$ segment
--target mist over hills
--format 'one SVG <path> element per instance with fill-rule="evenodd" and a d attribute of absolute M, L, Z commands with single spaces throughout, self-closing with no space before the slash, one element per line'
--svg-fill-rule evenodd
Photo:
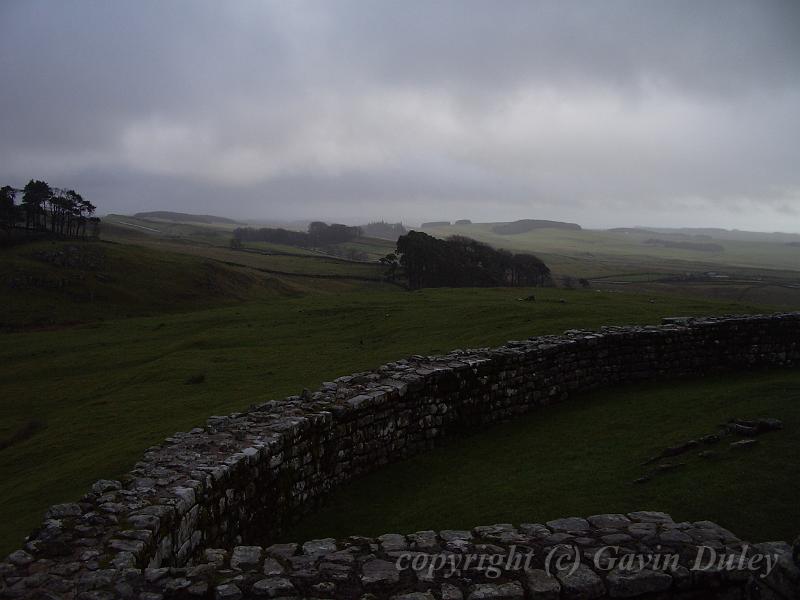
<path fill-rule="evenodd" d="M 556 229 L 578 231 L 605 231 L 617 234 L 648 235 L 666 235 L 689 240 L 718 240 L 787 243 L 800 242 L 800 234 L 787 232 L 729 229 L 714 227 L 670 227 L 648 226 L 598 228 L 586 228 L 577 223 L 555 220 L 525 218 L 514 221 L 489 221 L 481 222 L 462 219 L 423 222 L 418 227 L 406 221 L 394 223 L 379 221 L 359 223 L 352 219 L 343 219 L 342 222 L 362 227 L 366 236 L 388 239 L 394 239 L 406 230 L 460 226 L 490 226 L 494 232 L 503 235 L 514 235 L 542 229 Z M 248 218 L 244 219 L 234 219 L 217 215 L 187 213 L 164 210 L 136 212 L 132 216 L 139 219 L 169 221 L 189 223 L 238 225 L 251 224 L 275 225 L 290 229 L 305 230 L 312 221 L 335 222 L 328 219 L 303 219 L 293 220 Z"/>

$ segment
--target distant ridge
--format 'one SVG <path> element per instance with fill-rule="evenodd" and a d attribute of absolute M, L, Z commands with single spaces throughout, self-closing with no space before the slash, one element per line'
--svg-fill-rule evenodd
<path fill-rule="evenodd" d="M 234 220 L 222 217 L 211 215 L 201 215 L 164 211 L 153 211 L 151 212 L 142 212 L 132 215 L 136 218 L 147 219 L 158 219 L 172 221 L 188 222 L 207 223 L 207 224 L 214 223 L 241 224 Z"/>
<path fill-rule="evenodd" d="M 618 227 L 616 228 L 612 228 L 607 230 L 608 232 L 630 234 L 646 234 L 653 235 L 656 233 L 654 231 L 643 228 L 633 227 L 635 228 L 623 227 Z"/>
<path fill-rule="evenodd" d="M 408 232 L 401 222 L 395 223 L 388 223 L 384 221 L 374 221 L 360 227 L 364 236 L 395 241 L 402 235 Z"/>
<path fill-rule="evenodd" d="M 578 230 L 582 229 L 580 225 L 573 223 L 545 220 L 523 219 L 517 221 L 495 225 L 491 230 L 495 233 L 503 235 L 509 235 L 523 233 L 537 229 L 551 228 L 555 229 Z"/>
<path fill-rule="evenodd" d="M 668 248 L 681 249 L 705 252 L 723 252 L 724 248 L 722 245 L 714 243 L 695 242 L 685 241 L 675 241 L 651 238 L 642 243 Z"/>
<path fill-rule="evenodd" d="M 778 232 L 763 232 L 733 229 L 729 230 L 718 228 L 699 227 L 695 228 L 672 228 L 648 227 L 649 230 L 658 234 L 681 235 L 697 239 L 708 239 L 741 241 L 783 243 L 800 241 L 800 234 L 796 233 Z"/>
<path fill-rule="evenodd" d="M 435 221 L 431 222 L 426 222 L 421 224 L 421 228 L 429 228 L 446 226 L 450 226 L 450 221 Z"/>

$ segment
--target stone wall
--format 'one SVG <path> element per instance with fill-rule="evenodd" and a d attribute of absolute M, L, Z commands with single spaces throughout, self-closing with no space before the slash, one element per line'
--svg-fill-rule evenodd
<path fill-rule="evenodd" d="M 800 586 L 800 573 L 791 560 L 791 548 L 785 542 L 748 545 L 727 530 L 709 521 L 679 523 L 663 512 L 641 511 L 628 514 L 600 514 L 585 518 L 569 517 L 541 523 L 497 524 L 464 530 L 422 531 L 407 535 L 387 534 L 374 538 L 352 536 L 341 541 L 328 538 L 304 542 L 205 550 L 204 556 L 192 567 L 133 570 L 114 581 L 114 594 L 134 590 L 160 597 L 168 591 L 175 596 L 243 600 L 265 598 L 309 598 L 419 600 L 577 600 L 607 598 L 743 599 L 795 598 Z"/>
<path fill-rule="evenodd" d="M 382 465 L 433 447 L 441 438 L 482 427 L 565 399 L 572 393 L 619 383 L 770 365 L 800 365 L 800 312 L 778 315 L 697 319 L 667 319 L 662 326 L 605 328 L 597 332 L 571 330 L 560 336 L 545 336 L 514 342 L 493 349 L 459 350 L 437 357 L 416 356 L 323 384 L 318 391 L 260 404 L 243 413 L 209 419 L 206 426 L 170 437 L 160 446 L 150 448 L 122 481 L 98 481 L 79 502 L 51 507 L 40 529 L 0 567 L 0 596 L 25 597 L 49 589 L 58 598 L 73 598 L 79 593 L 98 594 L 115 579 L 143 568 L 181 568 L 199 561 L 208 548 L 236 546 L 274 538 L 290 523 L 309 511 L 333 488 Z"/>

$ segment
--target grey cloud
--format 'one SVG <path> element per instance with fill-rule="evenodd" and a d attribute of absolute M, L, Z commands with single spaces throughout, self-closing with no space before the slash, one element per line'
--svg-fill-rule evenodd
<path fill-rule="evenodd" d="M 508 2 L 414 3 L 348 3 L 347 19 L 335 19 L 325 43 L 344 53 L 349 62 L 393 82 L 402 81 L 452 84 L 504 86 L 533 81 L 543 86 L 598 85 L 635 88 L 651 80 L 691 92 L 733 93 L 754 88 L 791 86 L 800 81 L 800 74 L 794 67 L 800 54 L 800 5 L 794 2 L 693 2 L 624 2 L 611 0 L 606 2 Z"/>
<path fill-rule="evenodd" d="M 800 67 L 800 4 L 791 1 L 645 2 L 320 2 L 70 2 L 10 0 L 0 4 L 0 68 L 3 84 L 0 105 L 0 179 L 20 186 L 31 176 L 79 188 L 107 212 L 167 208 L 261 218 L 401 218 L 411 222 L 461 216 L 497 220 L 535 216 L 576 220 L 590 226 L 661 222 L 710 225 L 800 229 L 793 206 L 800 201 Z"/>

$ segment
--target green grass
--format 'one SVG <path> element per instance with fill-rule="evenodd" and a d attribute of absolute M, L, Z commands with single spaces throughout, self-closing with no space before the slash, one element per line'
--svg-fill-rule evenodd
<path fill-rule="evenodd" d="M 127 471 L 146 448 L 174 432 L 204 423 L 208 415 L 228 413 L 267 399 L 280 398 L 329 379 L 417 353 L 439 353 L 458 347 L 496 345 L 510 339 L 580 327 L 594 328 L 608 324 L 657 323 L 662 316 L 763 312 L 758 306 L 666 297 L 651 304 L 645 296 L 550 289 L 446 289 L 409 292 L 368 290 L 265 297 L 262 301 L 185 313 L 108 321 L 53 331 L 3 334 L 0 352 L 0 439 L 18 439 L 0 452 L 0 510 L 5 517 L 0 523 L 0 553 L 13 549 L 40 520 L 47 505 L 78 498 L 96 478 L 117 476 Z M 516 301 L 535 292 L 537 302 Z M 202 383 L 186 384 L 202 375 Z"/>
<path fill-rule="evenodd" d="M 365 253 L 369 260 L 376 261 L 390 253 L 394 253 L 396 246 L 396 242 L 377 238 L 372 238 L 364 237 L 348 242 L 341 243 L 334 245 L 340 248 L 346 249 L 350 249 Z"/>
<path fill-rule="evenodd" d="M 355 262 L 318 254 L 310 255 L 271 255 L 235 250 L 224 247 L 185 246 L 179 247 L 169 243 L 162 243 L 159 248 L 171 252 L 178 252 L 189 255 L 253 269 L 268 273 L 293 274 L 306 277 L 313 276 L 363 279 L 380 280 L 386 269 L 381 264 Z"/>
<path fill-rule="evenodd" d="M 368 291 L 399 288 L 380 281 L 385 269 L 377 264 L 356 263 L 325 256 L 273 256 L 237 251 L 224 247 L 179 244 L 161 240 L 140 240 L 135 243 L 96 242 L 51 240 L 25 244 L 0 250 L 0 298 L 5 309 L 0 316 L 0 330 L 19 328 L 45 327 L 135 316 L 188 311 L 279 297 L 294 297 L 308 293 L 335 293 L 357 290 Z M 63 264 L 57 254 L 66 252 L 76 260 L 75 264 Z"/>
<path fill-rule="evenodd" d="M 386 269 L 382 265 L 350 261 L 318 255 L 311 256 L 262 255 L 238 252 L 233 260 L 259 268 L 302 275 L 314 275 L 327 276 L 331 275 L 372 278 L 377 280 L 381 278 Z"/>
<path fill-rule="evenodd" d="M 800 466 L 794 458 L 800 445 L 800 370 L 771 370 L 751 373 L 628 386 L 579 395 L 561 405 L 548 407 L 467 437 L 450 440 L 436 450 L 384 468 L 332 493 L 323 508 L 286 533 L 285 539 L 296 541 L 332 536 L 377 535 L 388 532 L 412 532 L 425 529 L 463 528 L 502 522 L 544 522 L 553 518 L 639 510 L 662 510 L 679 520 L 713 520 L 751 541 L 792 540 L 800 529 Z M 683 468 L 659 475 L 646 484 L 631 483 L 647 471 L 640 463 L 667 447 L 710 433 L 732 417 L 776 417 L 784 421 L 785 430 L 761 435 L 758 446 L 744 450 L 729 449 L 727 439 L 711 448 L 719 453 L 714 459 L 699 458 L 696 451 L 668 460 L 687 463 Z"/>
<path fill-rule="evenodd" d="M 270 242 L 258 241 L 249 241 L 241 243 L 243 248 L 263 251 L 269 253 L 273 253 L 294 255 L 315 256 L 319 256 L 320 252 L 309 249 L 283 244 L 279 244 Z"/>

